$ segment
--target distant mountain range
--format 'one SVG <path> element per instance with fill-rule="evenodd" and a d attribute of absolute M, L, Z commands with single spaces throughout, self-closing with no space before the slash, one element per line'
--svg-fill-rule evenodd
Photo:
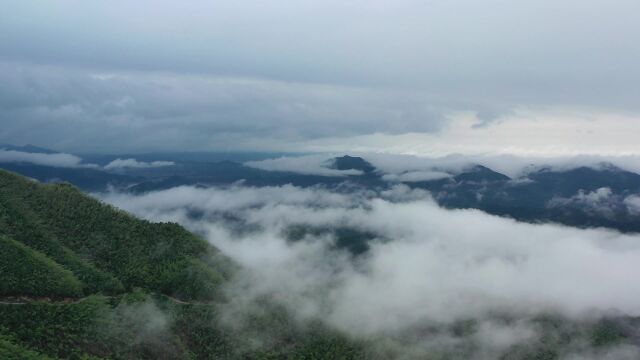
<path fill-rule="evenodd" d="M 13 151 L 17 151 L 31 153 L 54 154 L 59 152 L 52 150 L 36 146 L 29 144 L 23 146 L 19 146 L 8 144 L 0 144 L 0 149 L 8 150 Z"/>
<path fill-rule="evenodd" d="M 104 192 L 111 188 L 138 194 L 186 185 L 203 187 L 212 186 L 226 186 L 238 183 L 248 186 L 279 186 L 287 184 L 303 187 L 320 186 L 346 192 L 354 187 L 370 189 L 375 191 L 384 190 L 400 183 L 412 188 L 428 190 L 440 205 L 449 208 L 475 208 L 493 214 L 530 222 L 555 222 L 576 227 L 604 227 L 626 232 L 640 232 L 640 210 L 629 206 L 627 200 L 640 193 L 640 175 L 606 164 L 596 167 L 580 167 L 562 170 L 540 168 L 514 179 L 481 165 L 471 166 L 450 175 L 429 180 L 413 181 L 389 181 L 383 172 L 361 157 L 347 155 L 326 160 L 326 168 L 342 171 L 348 175 L 322 175 L 261 169 L 230 160 L 210 160 L 224 158 L 224 154 L 210 155 L 199 153 L 191 157 L 184 153 L 166 157 L 147 155 L 139 160 L 146 161 L 169 160 L 174 162 L 171 166 L 118 168 L 106 170 L 104 166 L 88 167 L 61 167 L 41 165 L 25 162 L 0 162 L 1 168 L 44 182 L 69 182 L 88 192 Z M 22 146 L 1 145 L 0 149 L 34 153 L 53 154 L 57 152 L 30 145 Z M 94 161 L 103 165 L 119 157 L 113 155 L 102 157 L 95 156 L 86 161 Z M 257 155 L 248 159 L 262 159 Z"/>

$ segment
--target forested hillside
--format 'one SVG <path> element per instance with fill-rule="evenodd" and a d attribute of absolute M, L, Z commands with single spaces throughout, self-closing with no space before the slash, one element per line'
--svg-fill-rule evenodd
<path fill-rule="evenodd" d="M 232 275 L 235 265 L 205 241 L 173 223 L 154 224 L 97 201 L 67 184 L 43 184 L 0 170 L 0 359 L 53 359 L 57 358 L 88 359 L 111 358 L 122 359 L 317 358 L 355 358 L 362 348 L 319 324 L 300 327 L 285 310 L 266 301 L 256 312 L 243 317 L 243 326 L 221 319 L 220 312 L 234 302 L 221 294 L 220 287 Z M 268 334 L 259 346 L 254 341 L 263 334 Z"/>
<path fill-rule="evenodd" d="M 63 272 L 69 285 L 53 294 L 48 287 L 23 285 L 20 290 L 2 289 L 2 295 L 65 296 L 77 295 L 79 291 L 84 295 L 100 293 L 112 295 L 123 293 L 136 287 L 186 300 L 193 299 L 207 300 L 215 298 L 217 286 L 223 281 L 225 274 L 221 258 L 216 249 L 176 224 L 153 224 L 101 203 L 66 184 L 43 185 L 3 171 L 0 174 L 0 232 L 2 236 L 2 246 L 17 254 L 15 259 L 4 266 L 8 268 L 3 273 L 3 282 L 11 283 L 15 279 L 5 278 L 11 274 L 19 275 L 26 262 L 39 264 L 44 270 L 37 275 L 45 277 L 56 271 Z"/>

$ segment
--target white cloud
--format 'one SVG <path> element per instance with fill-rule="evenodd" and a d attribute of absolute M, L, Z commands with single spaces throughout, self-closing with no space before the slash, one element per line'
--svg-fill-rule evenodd
<path fill-rule="evenodd" d="M 624 199 L 624 203 L 632 214 L 640 214 L 640 195 L 636 194 L 637 195 L 631 195 L 627 197 Z"/>
<path fill-rule="evenodd" d="M 608 202 L 613 195 L 613 193 L 610 188 L 606 187 L 602 187 L 595 190 L 591 192 L 586 192 L 583 190 L 579 190 L 577 194 L 569 198 L 555 198 L 549 201 L 549 206 L 554 207 L 564 206 L 565 205 L 574 203 L 581 204 L 594 207 L 601 205 Z"/>
<path fill-rule="evenodd" d="M 274 171 L 282 171 L 313 175 L 332 176 L 363 175 L 362 171 L 353 169 L 349 170 L 339 170 L 329 168 L 330 160 L 337 155 L 325 154 L 320 155 L 311 155 L 296 157 L 283 157 L 258 161 L 249 161 L 244 164 L 248 166 L 260 169 Z"/>
<path fill-rule="evenodd" d="M 477 332 L 473 336 L 478 342 L 485 345 L 490 353 L 494 353 L 506 350 L 511 346 L 528 342 L 538 337 L 538 333 L 537 329 L 532 328 L 530 324 L 527 324 L 521 321 L 514 324 L 505 324 L 493 321 L 480 322 Z"/>
<path fill-rule="evenodd" d="M 586 192 L 583 190 L 579 190 L 578 193 L 568 198 L 559 197 L 555 197 L 547 202 L 547 207 L 552 208 L 560 208 L 569 207 L 578 208 L 584 211 L 595 213 L 606 218 L 615 218 L 615 213 L 614 211 L 622 205 L 622 200 L 619 196 L 614 194 L 610 188 L 606 187 L 602 187 L 590 192 Z"/>
<path fill-rule="evenodd" d="M 33 153 L 9 150 L 4 150 L 0 149 L 0 162 L 21 163 L 19 162 L 29 163 L 46 166 L 71 168 L 86 167 L 96 167 L 95 165 L 87 164 L 82 164 L 82 159 L 79 157 L 74 155 L 62 153 L 49 154 L 45 153 Z"/>
<path fill-rule="evenodd" d="M 394 182 L 412 182 L 427 181 L 438 180 L 452 177 L 452 175 L 448 173 L 440 171 L 409 171 L 398 174 L 387 174 L 383 176 L 383 180 Z"/>
<path fill-rule="evenodd" d="M 108 164 L 103 167 L 108 170 L 127 168 L 151 168 L 169 166 L 175 165 L 175 163 L 170 161 L 164 161 L 142 162 L 138 161 L 132 158 L 122 159 L 118 158 L 118 159 L 112 161 Z"/>
<path fill-rule="evenodd" d="M 411 131 L 401 134 L 390 134 L 383 131 L 351 137 L 347 139 L 338 136 L 289 143 L 290 147 L 309 152 L 377 152 L 395 154 L 406 154 L 430 157 L 440 157 L 452 154 L 461 154 L 466 156 L 489 157 L 510 155 L 525 158 L 567 158 L 582 155 L 593 157 L 634 157 L 637 169 L 640 148 L 635 135 L 640 117 L 636 114 L 619 113 L 609 110 L 591 110 L 552 108 L 520 108 L 502 116 L 499 120 L 479 128 L 477 114 L 466 112 L 451 112 L 445 114 L 448 121 L 439 131 L 428 133 L 417 131 Z"/>
<path fill-rule="evenodd" d="M 200 233 L 247 269 L 228 289 L 237 303 L 266 294 L 287 305 L 301 316 L 318 316 L 331 325 L 357 335 L 402 331 L 425 322 L 448 323 L 459 319 L 480 318 L 496 312 L 526 316 L 544 312 L 558 312 L 566 316 L 579 317 L 588 312 L 616 309 L 630 315 L 640 315 L 640 286 L 633 276 L 640 270 L 640 237 L 599 229 L 584 230 L 555 225 L 525 224 L 471 210 L 444 210 L 420 193 L 409 193 L 406 187 L 396 189 L 393 197 L 379 198 L 370 193 L 339 194 L 317 189 L 303 189 L 288 186 L 260 188 L 200 189 L 184 187 L 137 196 L 106 194 L 104 200 L 149 219 L 160 221 L 177 221 Z M 323 227 L 348 226 L 377 234 L 368 254 L 354 263 L 345 253 L 337 253 L 330 247 L 331 237 L 309 235 L 303 242 L 289 243 L 283 236 L 284 230 L 292 224 L 308 224 Z M 239 219 L 241 232 L 222 217 L 225 212 Z M 191 209 L 205 214 L 202 218 L 192 219 L 187 215 Z M 499 336 L 492 340 L 497 347 L 510 341 Z M 583 194 L 587 199 L 599 195 Z"/>
<path fill-rule="evenodd" d="M 611 189 L 607 187 L 603 187 L 589 193 L 585 193 L 584 191 L 580 191 L 576 196 L 575 199 L 585 202 L 590 203 L 598 203 L 607 200 L 612 194 Z"/>

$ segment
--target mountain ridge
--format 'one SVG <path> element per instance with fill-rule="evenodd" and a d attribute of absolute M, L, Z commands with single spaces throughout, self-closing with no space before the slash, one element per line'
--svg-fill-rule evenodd
<path fill-rule="evenodd" d="M 338 171 L 318 174 L 296 172 L 294 168 L 287 170 L 271 170 L 249 166 L 235 161 L 223 160 L 212 162 L 187 161 L 177 162 L 173 166 L 132 168 L 113 171 L 85 168 L 64 168 L 22 163 L 0 163 L 0 167 L 31 177 L 43 182 L 70 182 L 85 191 L 98 192 L 118 191 L 139 194 L 164 190 L 179 186 L 252 186 L 256 187 L 292 185 L 300 187 L 312 187 L 316 186 L 343 191 L 356 188 L 379 191 L 401 184 L 413 189 L 429 190 L 439 205 L 450 208 L 474 208 L 492 214 L 529 222 L 554 222 L 577 227 L 606 227 L 625 232 L 640 232 L 640 220 L 636 211 L 626 205 L 625 198 L 640 193 L 640 174 L 621 169 L 612 164 L 602 162 L 592 167 L 555 168 L 547 167 L 530 168 L 520 177 L 513 178 L 480 164 L 472 164 L 457 170 L 425 169 L 427 176 L 431 170 L 437 173 L 436 178 L 420 180 L 420 169 L 407 172 L 410 176 L 403 181 L 402 173 L 391 176 L 376 168 L 364 157 L 344 155 L 328 159 L 319 166 Z M 584 193 L 594 192 L 600 189 L 609 189 L 615 216 L 611 218 L 590 208 L 587 203 L 576 201 L 565 201 L 560 208 L 556 199 L 569 199 Z"/>

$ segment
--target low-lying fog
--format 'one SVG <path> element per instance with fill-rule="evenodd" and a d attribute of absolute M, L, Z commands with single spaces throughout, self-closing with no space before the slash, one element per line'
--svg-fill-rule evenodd
<path fill-rule="evenodd" d="M 354 189 L 338 192 L 315 188 L 304 189 L 291 186 L 255 188 L 238 185 L 226 188 L 207 188 L 181 187 L 137 196 L 120 193 L 99 195 L 104 201 L 153 221 L 174 221 L 203 236 L 242 266 L 241 274 L 225 288 L 239 306 L 265 294 L 282 303 L 301 318 L 321 318 L 329 325 L 358 337 L 365 337 L 404 333 L 429 324 L 447 325 L 468 319 L 482 320 L 474 336 L 487 354 L 541 335 L 531 324 L 517 320 L 545 313 L 559 314 L 576 321 L 613 313 L 640 315 L 640 237 L 599 229 L 584 230 L 551 224 L 526 224 L 472 210 L 448 210 L 438 207 L 426 192 L 399 186 L 379 193 Z M 355 254 L 337 245 L 332 231 L 308 231 L 292 241 L 291 229 L 348 229 L 368 234 L 368 251 Z M 639 354 L 636 347 L 615 348 L 613 353 L 598 355 L 632 359 Z M 517 319 L 506 325 L 490 320 L 498 315 Z M 448 340 L 433 337 L 426 342 L 444 344 Z"/>

